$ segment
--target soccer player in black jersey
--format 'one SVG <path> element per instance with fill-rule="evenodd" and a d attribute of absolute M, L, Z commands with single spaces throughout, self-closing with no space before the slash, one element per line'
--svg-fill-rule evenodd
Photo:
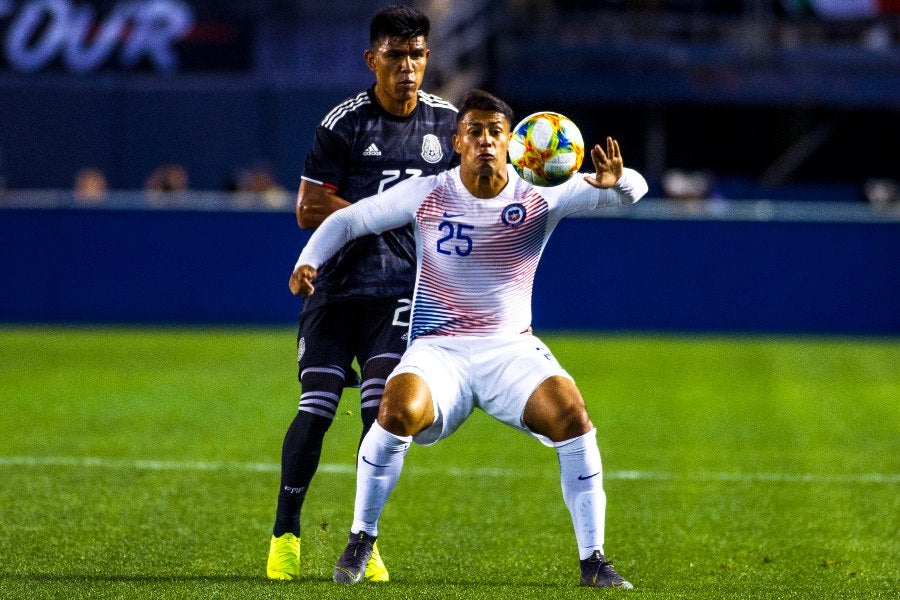
<path fill-rule="evenodd" d="M 351 241 L 318 270 L 317 293 L 306 301 L 299 318 L 298 356 L 301 391 L 299 409 L 286 434 L 282 449 L 281 482 L 266 571 L 269 579 L 290 580 L 299 578 L 300 546 L 300 510 L 319 461 L 324 436 L 333 421 L 343 387 L 357 383 L 351 364 L 355 358 L 361 370 L 361 412 L 363 437 L 377 416 L 385 381 L 405 350 L 410 303 L 415 273 L 415 244 L 410 226 Z M 420 90 L 428 58 L 429 19 L 417 9 L 395 5 L 377 13 L 370 23 L 370 46 L 363 55 L 376 84 L 339 104 L 324 117 L 316 131 L 312 150 L 307 157 L 297 198 L 296 215 L 300 228 L 315 228 L 333 211 L 377 193 L 406 178 L 438 173 L 459 163 L 452 146 L 457 110 L 451 103 Z M 366 568 L 366 580 L 388 581 L 388 573 L 376 549 Z"/>

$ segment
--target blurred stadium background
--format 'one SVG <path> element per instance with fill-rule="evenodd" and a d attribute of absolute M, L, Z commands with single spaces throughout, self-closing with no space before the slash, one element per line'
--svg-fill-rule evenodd
<path fill-rule="evenodd" d="M 900 136 L 900 3 L 896 0 L 764 0 L 416 1 L 434 20 L 427 89 L 455 101 L 470 87 L 484 87 L 506 99 L 521 116 L 537 110 L 561 110 L 576 121 L 589 141 L 613 134 L 622 142 L 627 162 L 647 174 L 652 196 L 634 211 L 566 224 L 549 246 L 541 287 L 536 292 L 536 325 L 556 328 L 900 333 L 900 313 L 897 309 L 900 217 L 896 141 Z M 234 1 L 140 0 L 136 1 L 0 0 L 0 274 L 8 284 L 0 293 L 0 321 L 179 322 L 290 322 L 297 310 L 282 281 L 304 239 L 290 215 L 302 165 L 318 120 L 335 103 L 373 81 L 362 60 L 371 14 L 388 2 L 286 0 Z M 599 272 L 586 277 L 584 292 L 597 306 L 557 306 L 559 285 L 594 262 Z"/>
<path fill-rule="evenodd" d="M 582 387 L 598 427 L 610 499 L 610 553 L 647 599 L 792 598 L 895 599 L 898 587 L 898 398 L 900 394 L 900 213 L 896 141 L 900 138 L 900 0 L 450 0 L 419 3 L 434 19 L 427 89 L 455 100 L 470 86 L 481 86 L 507 99 L 518 114 L 557 109 L 576 120 L 588 140 L 617 135 L 628 163 L 648 175 L 652 193 L 635 207 L 563 221 L 548 245 L 535 288 L 534 325 Z M 331 584 L 331 568 L 351 516 L 358 415 L 352 389 L 336 418 L 304 517 L 304 576 L 299 586 L 272 586 L 263 575 L 283 433 L 296 406 L 294 324 L 300 303 L 287 292 L 286 278 L 307 235 L 294 222 L 294 195 L 315 127 L 327 109 L 373 81 L 362 60 L 370 15 L 390 1 L 321 0 L 0 0 L 0 405 L 6 409 L 0 423 L 0 598 L 356 598 L 360 593 Z M 431 449 L 414 449 L 384 518 L 393 585 L 363 590 L 367 598 L 578 598 L 568 517 L 559 497 L 556 457 L 528 439 L 475 414 L 462 433 Z M 498 489 L 510 495 L 507 509 L 496 510 Z M 435 519 L 433 506 L 456 507 Z"/>

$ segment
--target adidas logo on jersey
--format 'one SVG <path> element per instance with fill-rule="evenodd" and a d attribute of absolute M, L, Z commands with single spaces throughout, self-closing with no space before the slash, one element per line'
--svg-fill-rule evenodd
<path fill-rule="evenodd" d="M 379 148 L 372 142 L 363 152 L 363 156 L 381 156 L 381 152 Z"/>

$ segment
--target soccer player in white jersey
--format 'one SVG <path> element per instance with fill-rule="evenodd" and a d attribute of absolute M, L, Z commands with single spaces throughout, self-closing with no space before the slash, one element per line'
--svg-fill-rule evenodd
<path fill-rule="evenodd" d="M 558 454 L 563 495 L 574 525 L 583 587 L 632 588 L 604 557 L 606 495 L 602 486 L 602 466 L 594 428 L 576 384 L 531 329 L 531 291 L 539 258 L 552 230 L 564 216 L 605 205 L 634 203 L 647 192 L 647 183 L 638 172 L 625 168 L 617 140 L 607 137 L 605 149 L 596 144 L 590 152 L 595 173 L 573 178 L 558 187 L 536 187 L 518 178 L 506 159 L 513 113 L 505 103 L 484 91 L 472 90 L 459 109 L 453 147 L 460 154 L 461 166 L 429 177 L 413 178 L 329 216 L 312 236 L 300 255 L 288 285 L 294 295 L 312 295 L 317 268 L 350 239 L 412 223 L 416 240 L 417 268 L 408 347 L 386 385 L 377 420 L 363 439 L 358 456 L 355 509 L 348 544 L 334 568 L 335 582 L 361 582 L 377 535 L 379 516 L 398 478 L 409 443 L 432 444 L 452 434 L 475 408 L 554 447 Z"/>

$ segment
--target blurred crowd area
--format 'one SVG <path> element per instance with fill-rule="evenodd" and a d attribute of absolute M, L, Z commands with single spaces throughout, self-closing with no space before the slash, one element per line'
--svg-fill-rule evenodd
<path fill-rule="evenodd" d="M 896 0 L 596 0 L 589 2 L 577 0 L 556 0 L 548 2 L 537 0 L 509 0 L 519 18 L 525 18 L 536 13 L 547 19 L 564 18 L 575 28 L 574 35 L 566 36 L 568 43 L 595 43 L 599 36 L 610 37 L 630 43 L 640 40 L 657 40 L 702 42 L 765 42 L 774 46 L 849 46 L 871 50 L 886 49 L 897 44 L 900 31 L 896 17 L 900 14 L 900 1 Z M 572 23 L 572 17 L 578 17 L 579 23 Z"/>
<path fill-rule="evenodd" d="M 137 208 L 189 208 L 193 203 L 205 209 L 216 208 L 278 210 L 294 210 L 294 193 L 289 191 L 275 179 L 271 165 L 264 162 L 257 162 L 237 171 L 223 182 L 223 186 L 218 190 L 205 194 L 191 187 L 189 173 L 183 165 L 172 163 L 160 164 L 148 174 L 140 194 L 122 190 L 112 191 L 105 173 L 97 167 L 83 167 L 75 173 L 71 193 L 38 192 L 31 195 L 31 202 L 42 202 L 51 206 L 111 207 L 116 205 Z M 17 202 L 20 206 L 23 202 L 21 195 Z"/>
<path fill-rule="evenodd" d="M 900 0 L 414 0 L 432 18 L 431 55 L 425 89 L 457 102 L 465 90 L 478 86 L 502 96 L 519 115 L 554 109 L 574 119 L 589 142 L 614 134 L 622 143 L 627 163 L 641 170 L 651 183 L 651 196 L 675 200 L 690 210 L 707 203 L 757 199 L 865 202 L 881 211 L 900 206 L 900 169 L 890 149 L 900 133 Z M 371 15 L 390 2 L 366 0 L 279 0 L 202 2 L 186 0 L 25 1 L 0 3 L 0 53 L 0 200 L 22 190 L 62 190 L 78 205 L 103 206 L 120 197 L 144 199 L 149 207 L 234 196 L 238 206 L 291 210 L 314 127 L 331 106 L 373 82 L 362 60 Z M 166 30 L 171 38 L 147 42 L 146 36 Z M 171 27 L 165 30 L 156 11 L 164 11 Z"/>

